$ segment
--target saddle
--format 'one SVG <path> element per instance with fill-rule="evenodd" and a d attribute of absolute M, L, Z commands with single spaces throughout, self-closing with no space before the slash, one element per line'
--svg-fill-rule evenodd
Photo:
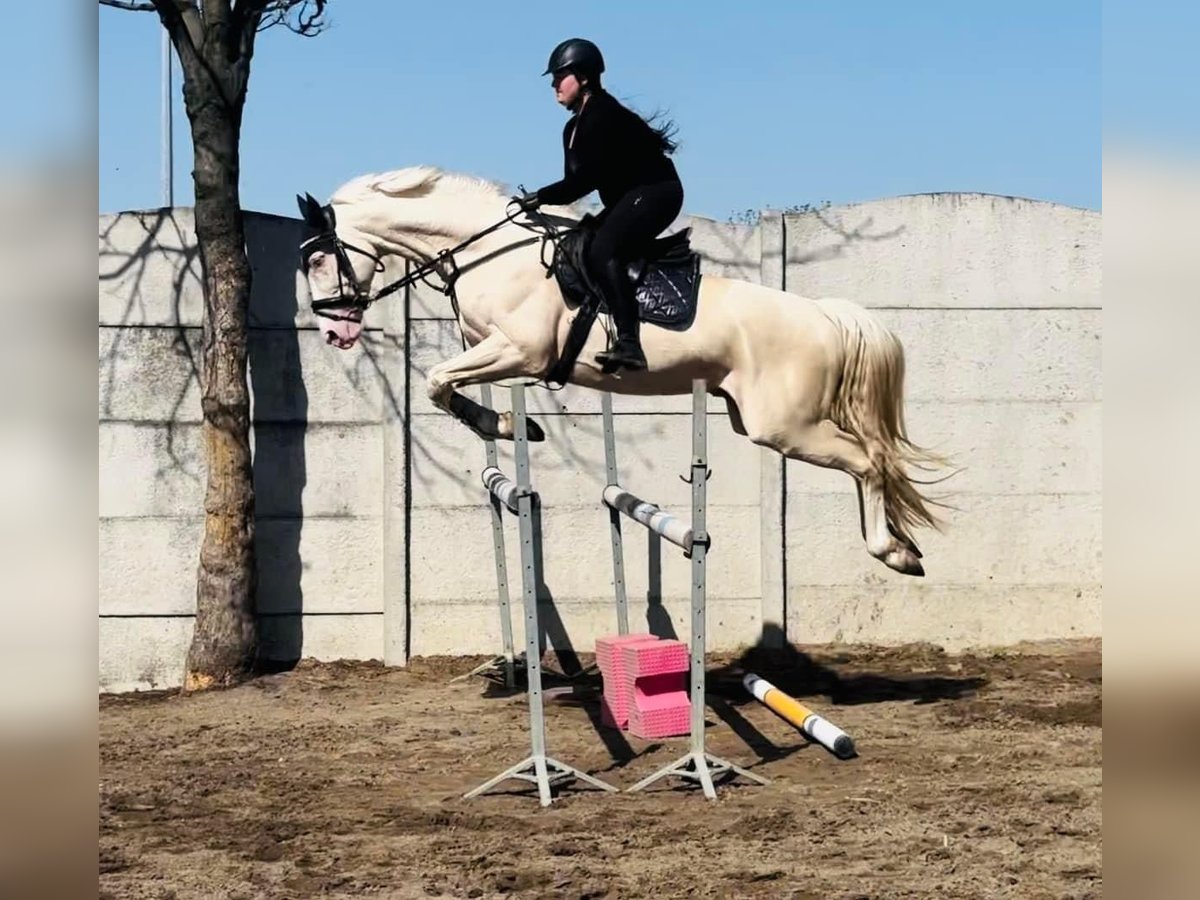
<path fill-rule="evenodd" d="M 655 240 L 641 256 L 630 263 L 627 275 L 633 285 L 640 321 L 675 330 L 686 330 L 694 320 L 701 277 L 699 255 L 690 247 L 690 228 Z M 547 277 L 553 274 L 568 305 L 577 307 L 561 356 L 551 369 L 546 381 L 564 385 L 597 317 L 608 307 L 587 266 L 588 249 L 596 226 L 595 218 L 588 214 L 576 226 L 558 237 Z"/>

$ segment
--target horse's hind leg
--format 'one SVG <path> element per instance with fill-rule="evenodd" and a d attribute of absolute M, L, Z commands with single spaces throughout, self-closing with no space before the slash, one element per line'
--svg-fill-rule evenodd
<path fill-rule="evenodd" d="M 863 535 L 869 553 L 894 570 L 906 574 L 919 576 L 924 575 L 918 552 L 909 542 L 900 540 L 889 525 L 886 509 L 883 477 L 860 440 L 827 419 L 756 439 L 752 433 L 752 440 L 772 447 L 786 456 L 823 467 L 840 469 L 852 475 L 857 481 Z"/>
<path fill-rule="evenodd" d="M 427 392 L 430 399 L 486 440 L 514 438 L 514 424 L 511 412 L 497 413 L 454 390 L 463 386 L 495 381 L 510 377 L 533 375 L 527 355 L 512 341 L 499 330 L 494 331 L 476 345 L 453 358 L 433 367 L 427 377 Z M 527 436 L 530 441 L 544 441 L 544 431 L 535 421 L 527 418 Z"/>

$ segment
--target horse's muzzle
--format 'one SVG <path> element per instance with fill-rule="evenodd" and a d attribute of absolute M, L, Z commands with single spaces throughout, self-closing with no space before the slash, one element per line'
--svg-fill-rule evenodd
<path fill-rule="evenodd" d="M 320 328 L 326 342 L 340 349 L 348 349 L 353 346 L 361 334 L 363 313 L 362 307 L 349 306 L 328 308 L 320 313 L 321 321 Z"/>

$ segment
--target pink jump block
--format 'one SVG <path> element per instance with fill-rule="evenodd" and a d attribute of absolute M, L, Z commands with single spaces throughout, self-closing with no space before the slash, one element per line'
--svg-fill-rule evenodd
<path fill-rule="evenodd" d="M 660 696 L 671 698 L 671 702 L 678 702 L 681 697 L 686 711 L 689 703 L 687 691 L 686 673 L 681 672 L 651 676 L 618 684 L 606 683 L 601 700 L 601 716 L 603 724 L 622 729 L 629 727 L 635 712 L 639 707 L 643 710 L 657 709 L 670 704 Z"/>
<path fill-rule="evenodd" d="M 615 679 L 606 674 L 604 678 L 604 684 L 602 698 L 602 715 L 606 723 L 622 728 L 626 727 L 631 697 L 629 682 L 622 677 Z"/>
<path fill-rule="evenodd" d="M 689 657 L 688 646 L 680 640 L 660 640 L 653 643 L 634 643 L 623 645 L 621 651 L 625 681 L 630 683 L 643 678 L 671 673 L 686 673 L 689 668 Z"/>
<path fill-rule="evenodd" d="M 659 641 L 657 637 L 648 633 L 638 633 L 636 634 L 619 634 L 606 636 L 597 639 L 595 653 L 597 664 L 603 674 L 608 675 L 615 662 L 619 667 L 623 660 L 619 651 L 622 646 L 642 642 L 654 642 Z"/>
<path fill-rule="evenodd" d="M 642 738 L 659 738 L 687 734 L 690 726 L 690 700 L 686 687 L 685 675 L 681 672 L 672 672 L 641 678 L 635 683 L 629 710 L 628 731 L 635 736 Z"/>
<path fill-rule="evenodd" d="M 627 729 L 637 737 L 656 738 L 686 734 L 690 725 L 690 701 L 686 686 L 686 675 L 690 663 L 687 645 L 679 641 L 658 639 L 650 634 L 608 636 L 597 641 L 596 658 L 603 675 L 604 689 L 601 705 L 601 719 L 606 726 Z"/>
<path fill-rule="evenodd" d="M 613 698 L 604 695 L 601 699 L 601 723 L 608 727 L 624 730 L 628 725 L 628 703 L 617 703 Z"/>
<path fill-rule="evenodd" d="M 611 635 L 599 638 L 596 643 L 596 660 L 603 676 L 604 694 L 601 701 L 601 720 L 604 725 L 620 729 L 627 728 L 630 695 L 624 670 L 624 659 L 621 651 L 623 647 L 643 643 L 654 643 L 659 640 L 656 636 L 646 633 Z"/>

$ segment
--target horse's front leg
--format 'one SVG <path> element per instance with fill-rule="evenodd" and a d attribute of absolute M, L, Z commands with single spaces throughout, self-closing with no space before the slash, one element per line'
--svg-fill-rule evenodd
<path fill-rule="evenodd" d="M 502 332 L 494 329 L 484 340 L 459 355 L 432 368 L 427 378 L 427 394 L 436 405 L 447 411 L 485 440 L 503 439 L 511 440 L 515 434 L 512 412 L 498 413 L 457 392 L 459 387 L 521 376 L 537 376 L 527 355 Z M 527 419 L 527 436 L 530 441 L 543 441 L 545 436 L 543 429 L 532 419 Z"/>

